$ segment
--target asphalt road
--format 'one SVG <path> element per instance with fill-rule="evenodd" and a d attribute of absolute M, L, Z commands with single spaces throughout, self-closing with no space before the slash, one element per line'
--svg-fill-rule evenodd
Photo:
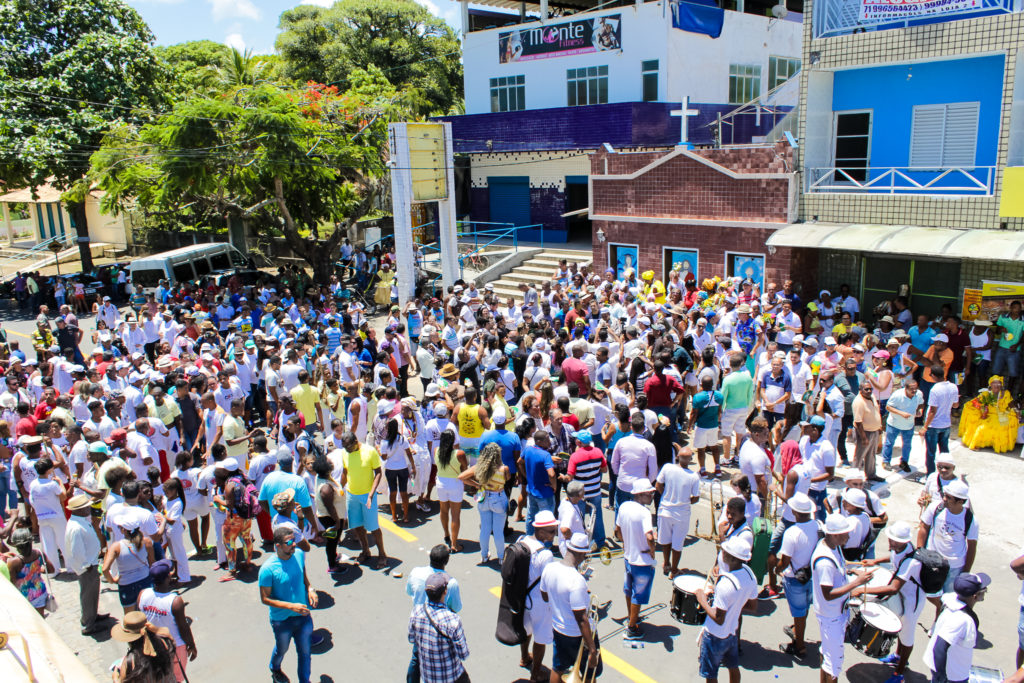
<path fill-rule="evenodd" d="M 434 503 L 430 514 L 413 512 L 413 523 L 398 528 L 382 513 L 383 539 L 391 561 L 383 572 L 362 565 L 334 578 L 327 573 L 323 549 L 313 547 L 308 563 L 310 582 L 319 592 L 320 604 L 313 614 L 317 631 L 328 640 L 313 652 L 313 681 L 403 680 L 410 652 L 406 637 L 410 602 L 405 593 L 405 578 L 413 567 L 427 564 L 428 550 L 443 538 Z M 1024 542 L 1017 492 L 1024 477 L 1024 464 L 1018 456 L 968 451 L 954 446 L 959 471 L 968 473 L 977 518 L 982 530 L 975 570 L 988 572 L 995 581 L 978 609 L 982 636 L 975 654 L 974 664 L 1012 671 L 1017 639 L 1018 597 L 1021 585 L 1007 567 Z M 191 681 L 269 681 L 267 666 L 273 642 L 266 609 L 260 604 L 254 574 L 224 584 L 212 558 L 191 562 L 195 583 L 183 592 L 199 648 L 199 658 L 188 666 Z M 497 562 L 478 566 L 478 516 L 470 502 L 462 504 L 463 553 L 453 556 L 448 570 L 459 581 L 465 606 L 462 612 L 471 654 L 466 666 L 474 681 L 524 681 L 526 672 L 518 667 L 518 649 L 499 644 L 494 637 L 499 577 Z M 697 627 L 680 624 L 670 616 L 671 583 L 659 573 L 651 602 L 666 605 L 650 613 L 642 642 L 625 641 L 619 636 L 602 639 L 606 670 L 602 680 L 643 682 L 697 681 Z M 758 615 L 743 617 L 742 678 L 752 681 L 818 681 L 817 628 L 813 618 L 808 626 L 809 656 L 800 663 L 778 651 L 778 644 L 788 641 L 781 630 L 790 620 L 784 599 L 760 601 Z M 108 680 L 108 668 L 124 649 L 107 635 L 81 637 L 78 627 L 77 584 L 67 576 L 53 584 L 62 608 L 48 620 L 101 680 Z M 611 602 L 602 613 L 597 633 L 611 633 L 626 615 L 622 590 L 623 569 L 621 558 L 606 567 L 595 561 L 590 586 L 599 603 Z M 916 500 L 921 488 L 913 479 L 893 475 L 888 483 L 875 485 L 891 520 L 918 520 Z M 845 679 L 857 683 L 885 681 L 891 670 L 847 646 Z M 682 565 L 704 574 L 712 564 L 714 547 L 707 541 L 694 541 L 684 550 Z M 926 607 L 907 679 L 908 683 L 924 682 L 922 656 L 933 611 Z M 0 311 L 2 326 L 27 348 L 33 320 Z M 105 586 L 100 610 L 120 615 L 116 592 Z M 706 531 L 710 515 L 707 501 L 703 499 L 693 516 Z M 916 438 L 911 464 L 923 465 L 923 443 Z M 295 660 L 291 652 L 285 661 L 284 671 L 294 678 Z M 352 542 L 345 544 L 347 554 L 354 558 L 358 547 Z M 91 319 L 81 321 L 88 334 L 92 329 Z M 611 512 L 604 510 L 606 526 L 612 523 Z"/>

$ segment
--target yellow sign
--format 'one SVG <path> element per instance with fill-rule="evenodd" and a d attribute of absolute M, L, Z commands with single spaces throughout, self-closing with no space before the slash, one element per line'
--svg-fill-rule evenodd
<path fill-rule="evenodd" d="M 983 290 L 977 289 L 965 288 L 964 291 L 961 318 L 965 321 L 972 321 L 979 317 L 982 312 L 982 308 Z"/>
<path fill-rule="evenodd" d="M 412 185 L 413 201 L 430 201 L 444 199 L 448 197 L 446 158 L 443 124 L 408 124 L 407 129 Z"/>
<path fill-rule="evenodd" d="M 1003 173 L 1003 178 L 1000 197 L 1000 217 L 1024 217 L 1024 167 L 1005 167 Z"/>
<path fill-rule="evenodd" d="M 1004 298 L 1015 297 L 1024 298 L 1024 283 L 1014 283 L 991 281 L 983 281 L 982 294 L 983 298 Z"/>

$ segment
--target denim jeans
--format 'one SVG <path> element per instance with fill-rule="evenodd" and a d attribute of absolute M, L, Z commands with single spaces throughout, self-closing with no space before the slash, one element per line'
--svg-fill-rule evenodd
<path fill-rule="evenodd" d="M 901 462 L 905 464 L 909 462 L 912 440 L 914 432 L 913 427 L 907 429 L 901 430 L 890 425 L 886 425 L 882 456 L 883 462 L 887 467 L 891 462 L 893 449 L 898 438 L 902 438 Z"/>
<path fill-rule="evenodd" d="M 406 683 L 421 683 L 421 672 L 417 649 L 415 645 L 413 645 L 412 653 L 406 676 Z"/>
<path fill-rule="evenodd" d="M 478 505 L 478 511 L 480 515 L 480 534 L 479 538 L 481 558 L 486 559 L 489 555 L 491 537 L 493 538 L 498 560 L 502 559 L 504 547 L 504 524 L 507 512 L 508 500 L 503 490 L 484 492 L 485 498 Z"/>
<path fill-rule="evenodd" d="M 546 510 L 554 512 L 555 507 L 553 494 L 542 498 L 537 497 L 527 491 L 526 533 L 528 535 L 532 535 L 534 531 L 533 524 L 533 520 L 537 513 L 542 510 Z"/>
<path fill-rule="evenodd" d="M 299 683 L 309 683 L 310 679 L 311 663 L 310 649 L 313 629 L 313 622 L 311 616 L 296 615 L 280 621 L 270 621 L 275 638 L 275 645 L 271 656 L 270 667 L 272 671 L 280 670 L 284 657 L 288 650 L 291 639 L 295 640 L 298 668 L 297 672 Z"/>
<path fill-rule="evenodd" d="M 815 518 L 819 521 L 824 522 L 827 516 L 827 512 L 824 503 L 828 493 L 827 488 L 820 490 L 808 490 L 807 495 L 815 502 L 816 506 Z"/>
<path fill-rule="evenodd" d="M 602 510 L 602 495 L 598 494 L 594 496 L 584 499 L 593 506 L 593 510 L 592 514 L 597 515 L 594 523 L 592 540 L 599 548 L 604 545 L 606 538 Z"/>
<path fill-rule="evenodd" d="M 929 427 L 926 431 L 925 435 L 926 451 L 926 470 L 928 475 L 936 471 L 935 460 L 937 447 L 940 452 L 949 453 L 948 439 L 950 431 L 950 427 L 940 428 Z"/>

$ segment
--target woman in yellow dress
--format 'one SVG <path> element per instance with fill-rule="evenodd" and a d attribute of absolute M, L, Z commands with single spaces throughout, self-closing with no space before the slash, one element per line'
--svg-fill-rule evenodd
<path fill-rule="evenodd" d="M 395 273 L 391 271 L 390 266 L 385 263 L 381 267 L 377 274 L 379 279 L 375 289 L 374 298 L 375 303 L 379 306 L 387 306 L 391 304 L 391 293 L 392 283 L 395 278 Z"/>
<path fill-rule="evenodd" d="M 997 453 L 1009 452 L 1015 447 L 1019 424 L 1019 414 L 1010 392 L 1004 389 L 1003 378 L 997 375 L 990 377 L 988 389 L 984 389 L 964 407 L 959 424 L 959 433 L 963 446 L 973 450 L 990 447 Z"/>

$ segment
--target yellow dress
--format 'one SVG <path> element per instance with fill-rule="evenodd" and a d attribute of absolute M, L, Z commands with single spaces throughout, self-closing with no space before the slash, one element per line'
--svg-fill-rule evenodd
<path fill-rule="evenodd" d="M 381 306 L 386 306 L 391 304 L 391 292 L 392 282 L 396 276 L 393 271 L 378 271 L 379 280 L 375 290 L 374 297 L 375 303 Z"/>
<path fill-rule="evenodd" d="M 991 393 L 987 388 L 979 393 L 978 397 L 967 403 L 962 412 L 959 425 L 959 433 L 963 446 L 973 450 L 991 447 L 997 453 L 1009 452 L 1015 448 L 1019 424 L 1019 420 L 1016 410 L 1009 407 L 1012 399 L 1009 391 L 1002 391 L 997 401 L 991 405 L 984 406 L 985 397 L 990 397 Z"/>

